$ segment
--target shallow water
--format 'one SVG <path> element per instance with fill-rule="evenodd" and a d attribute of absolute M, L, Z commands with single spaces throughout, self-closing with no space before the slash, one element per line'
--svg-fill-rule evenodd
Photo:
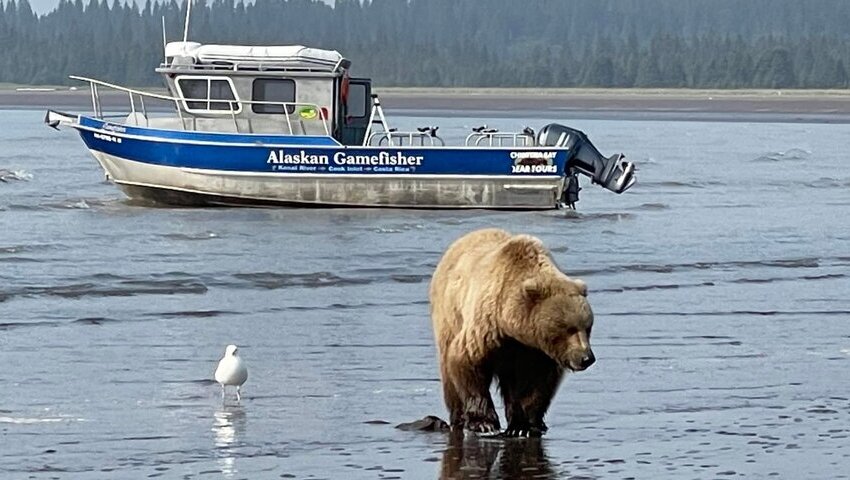
<path fill-rule="evenodd" d="M 838 124 L 563 121 L 586 131 L 604 154 L 622 150 L 639 165 L 639 184 L 622 196 L 586 184 L 578 212 L 429 212 L 386 210 L 203 209 L 148 208 L 126 202 L 72 133 L 56 133 L 41 125 L 42 112 L 0 111 L 0 464 L 3 478 L 415 478 L 847 478 L 850 465 L 850 225 L 850 175 L 845 156 L 850 130 Z M 427 281 L 442 252 L 453 239 L 473 229 L 490 225 L 541 236 L 565 270 L 588 281 L 596 317 L 593 341 L 598 363 L 586 372 L 567 377 L 548 415 L 549 433 L 542 441 L 466 439 L 396 430 L 392 426 L 433 413 L 445 417 L 428 314 Z M 237 343 L 251 371 L 240 405 L 230 398 L 224 406 L 211 374 L 227 343 Z M 436 124 L 453 140 L 486 121 L 457 115 L 444 119 L 402 117 L 402 126 Z M 500 128 L 543 125 L 541 120 L 487 119 Z"/>

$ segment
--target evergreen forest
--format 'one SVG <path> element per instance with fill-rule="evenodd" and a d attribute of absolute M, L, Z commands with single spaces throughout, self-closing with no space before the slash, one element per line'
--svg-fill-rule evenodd
<path fill-rule="evenodd" d="M 369 76 L 380 86 L 495 87 L 736 88 L 847 88 L 850 78 L 850 0 L 336 0 L 333 6 L 318 0 L 194 0 L 189 38 L 195 42 L 227 44 L 298 44 L 338 50 L 353 62 L 353 75 Z M 138 6 L 113 0 L 65 0 L 52 12 L 36 16 L 27 0 L 0 0 L 0 83 L 39 85 L 75 84 L 66 77 L 74 73 L 132 86 L 161 86 L 154 69 L 162 60 L 162 17 L 170 42 L 182 38 L 186 0 L 139 0 Z"/>

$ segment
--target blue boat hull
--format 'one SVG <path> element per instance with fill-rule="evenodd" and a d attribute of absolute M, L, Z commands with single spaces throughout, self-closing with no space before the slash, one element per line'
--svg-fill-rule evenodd
<path fill-rule="evenodd" d="M 75 127 L 91 152 L 104 168 L 108 177 L 132 197 L 141 197 L 171 204 L 264 204 L 307 206 L 435 208 L 550 209 L 558 207 L 564 185 L 564 174 L 569 151 L 541 148 L 399 147 L 345 147 L 329 137 L 208 133 L 154 129 L 112 123 L 81 116 Z"/>

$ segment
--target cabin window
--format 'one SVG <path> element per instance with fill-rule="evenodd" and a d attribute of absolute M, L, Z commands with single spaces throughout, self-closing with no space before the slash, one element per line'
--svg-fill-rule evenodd
<path fill-rule="evenodd" d="M 253 83 L 252 101 L 257 102 L 294 103 L 296 98 L 295 91 L 295 81 L 290 79 L 256 79 Z M 285 110 L 283 105 L 256 103 L 251 105 L 254 113 L 267 114 L 283 114 L 284 110 L 289 114 L 295 113 L 295 105 L 286 105 Z"/>
<path fill-rule="evenodd" d="M 363 83 L 355 83 L 350 83 L 346 106 L 348 116 L 358 118 L 364 117 L 368 114 L 367 109 L 368 98 L 367 97 L 367 85 Z"/>
<path fill-rule="evenodd" d="M 231 79 L 226 77 L 178 77 L 176 81 L 178 90 L 183 100 L 185 111 L 192 113 L 237 113 L 241 112 L 241 105 L 238 101 Z"/>

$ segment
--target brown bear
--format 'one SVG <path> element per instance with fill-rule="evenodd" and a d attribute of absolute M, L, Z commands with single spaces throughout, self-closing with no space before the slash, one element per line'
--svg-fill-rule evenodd
<path fill-rule="evenodd" d="M 502 229 L 484 229 L 467 234 L 453 243 L 444 254 L 433 275 L 430 287 L 431 314 L 439 358 L 444 397 L 452 428 L 462 428 L 479 433 L 494 433 L 500 430 L 500 423 L 490 393 L 490 386 L 495 376 L 504 401 L 507 423 L 506 436 L 541 436 L 547 429 L 544 416 L 566 370 L 581 372 L 596 361 L 590 345 L 593 316 L 587 297 L 587 287 L 583 281 L 570 278 L 561 272 L 540 240 L 528 235 L 512 235 Z"/>

